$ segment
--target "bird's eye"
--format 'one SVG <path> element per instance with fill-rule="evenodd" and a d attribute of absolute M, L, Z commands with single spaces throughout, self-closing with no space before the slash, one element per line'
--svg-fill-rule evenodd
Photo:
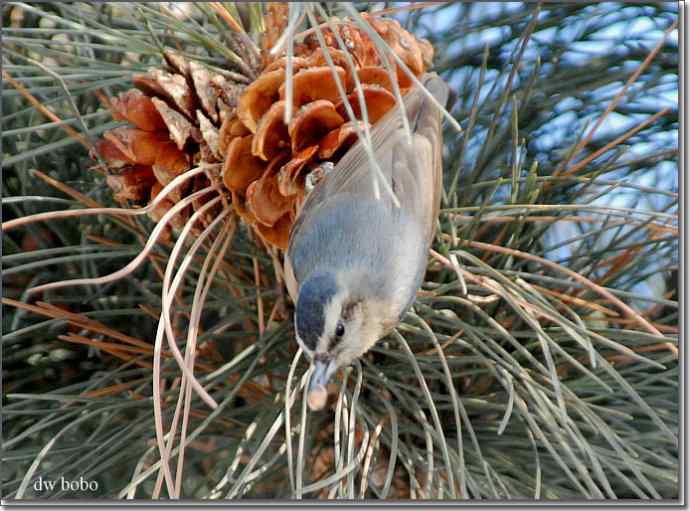
<path fill-rule="evenodd" d="M 337 337 L 341 337 L 343 336 L 345 332 L 345 328 L 342 322 L 338 322 L 337 327 L 336 325 L 335 333 Z"/>

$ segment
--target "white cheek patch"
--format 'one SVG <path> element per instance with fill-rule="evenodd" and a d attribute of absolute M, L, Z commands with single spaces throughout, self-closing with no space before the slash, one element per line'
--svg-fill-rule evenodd
<path fill-rule="evenodd" d="M 319 338 L 317 345 L 316 352 L 322 353 L 328 351 L 329 343 L 328 339 L 329 339 L 327 335 L 324 335 Z"/>
<path fill-rule="evenodd" d="M 361 346 L 358 339 L 351 338 L 346 340 L 346 344 L 342 347 L 337 356 L 336 363 L 338 367 L 344 367 L 350 365 L 355 358 L 359 357 L 362 353 Z"/>

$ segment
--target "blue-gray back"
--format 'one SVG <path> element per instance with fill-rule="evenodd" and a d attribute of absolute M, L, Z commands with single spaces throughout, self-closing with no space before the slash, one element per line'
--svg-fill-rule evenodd
<path fill-rule="evenodd" d="M 407 308 L 423 278 L 429 245 L 433 237 L 440 199 L 441 175 L 441 113 L 418 88 L 405 95 L 405 111 L 412 133 L 411 144 L 404 130 L 399 106 L 391 111 L 371 130 L 376 161 L 399 203 L 395 204 L 393 197 L 380 185 L 380 197 L 376 197 L 373 183 L 374 173 L 362 142 L 355 144 L 335 167 L 309 195 L 292 230 L 288 253 L 295 279 L 299 283 L 314 270 L 348 269 L 362 275 L 360 285 L 370 295 L 404 294 L 403 308 Z M 435 75 L 426 75 L 425 84 L 440 103 L 445 105 L 448 89 L 444 82 Z"/>

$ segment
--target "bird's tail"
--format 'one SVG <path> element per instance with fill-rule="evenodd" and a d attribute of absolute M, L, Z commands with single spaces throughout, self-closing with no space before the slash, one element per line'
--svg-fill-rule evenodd
<path fill-rule="evenodd" d="M 422 80 L 425 91 L 418 87 L 409 95 L 411 104 L 407 113 L 410 120 L 410 127 L 413 133 L 424 137 L 430 142 L 433 149 L 431 171 L 431 175 L 427 177 L 432 185 L 433 190 L 432 205 L 432 218 L 435 219 L 438 215 L 442 189 L 443 172 L 442 165 L 442 150 L 443 144 L 441 127 L 442 121 L 442 111 L 448 102 L 450 90 L 447 84 L 435 73 L 425 74 Z M 433 236 L 434 228 L 429 234 Z"/>
<path fill-rule="evenodd" d="M 441 109 L 445 109 L 449 96 L 450 91 L 448 85 L 435 73 L 428 73 L 423 78 L 422 83 L 426 92 L 418 87 L 412 94 L 410 98 L 410 106 L 408 112 L 411 128 L 413 132 L 422 132 L 430 128 L 434 129 L 440 125 L 440 121 L 442 116 Z"/>

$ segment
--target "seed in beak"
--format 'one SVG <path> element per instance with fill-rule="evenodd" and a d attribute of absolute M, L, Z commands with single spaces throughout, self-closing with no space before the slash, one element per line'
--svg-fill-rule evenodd
<path fill-rule="evenodd" d="M 327 391 L 325 386 L 321 385 L 313 388 L 309 391 L 307 398 L 309 408 L 313 411 L 318 411 L 322 410 L 325 406 L 327 401 L 328 395 Z"/>

